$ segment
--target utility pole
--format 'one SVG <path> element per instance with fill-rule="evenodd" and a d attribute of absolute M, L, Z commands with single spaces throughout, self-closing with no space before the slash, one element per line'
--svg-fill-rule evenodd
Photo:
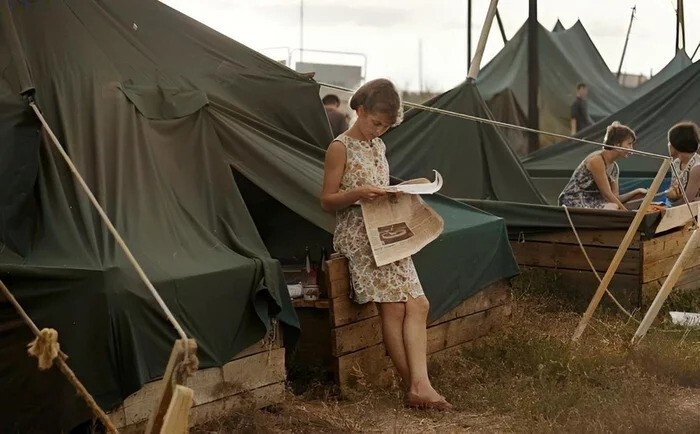
<path fill-rule="evenodd" d="M 299 44 L 300 52 L 300 62 L 303 62 L 304 42 L 304 11 L 303 0 L 300 0 L 300 46 Z"/>
<path fill-rule="evenodd" d="M 539 113 L 538 106 L 539 84 L 539 68 L 538 35 L 537 0 L 529 0 L 528 33 L 528 126 L 532 129 L 539 129 Z M 529 133 L 529 152 L 533 152 L 539 148 L 539 135 L 536 133 Z"/>
<path fill-rule="evenodd" d="M 422 95 L 424 89 L 423 84 L 423 70 L 422 49 L 422 38 L 418 40 L 418 61 L 419 67 L 418 71 L 419 83 L 419 90 Z"/>
<path fill-rule="evenodd" d="M 633 22 L 635 18 L 636 8 L 636 4 L 632 9 L 632 11 L 629 25 L 625 41 L 621 58 L 617 73 L 618 82 L 621 74 L 621 71 L 628 44 L 630 34 Z"/>

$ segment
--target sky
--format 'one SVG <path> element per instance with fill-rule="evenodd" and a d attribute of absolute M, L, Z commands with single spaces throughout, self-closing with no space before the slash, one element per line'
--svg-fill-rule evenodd
<path fill-rule="evenodd" d="M 421 88 L 420 76 L 422 71 L 422 89 L 435 92 L 444 91 L 460 83 L 467 75 L 467 0 L 344 0 L 160 0 L 165 3 L 216 30 L 276 60 L 287 59 L 291 52 L 292 63 L 299 58 L 302 1 L 303 5 L 303 49 L 309 50 L 342 51 L 363 55 L 343 55 L 305 51 L 303 61 L 363 66 L 366 57 L 366 79 L 385 77 L 394 81 L 400 88 L 415 91 Z M 637 7 L 622 72 L 648 75 L 659 71 L 674 55 L 676 31 L 676 0 L 538 0 L 538 21 L 550 30 L 559 18 L 567 29 L 580 19 L 611 70 L 617 72 L 633 5 Z M 507 37 L 511 38 L 526 21 L 528 13 L 528 0 L 501 0 L 498 7 Z M 700 1 L 685 1 L 686 51 L 690 57 L 700 41 Z M 472 50 L 476 48 L 490 0 L 472 0 Z M 482 63 L 483 67 L 503 46 L 503 41 L 494 19 Z M 700 51 L 694 59 L 700 59 Z"/>

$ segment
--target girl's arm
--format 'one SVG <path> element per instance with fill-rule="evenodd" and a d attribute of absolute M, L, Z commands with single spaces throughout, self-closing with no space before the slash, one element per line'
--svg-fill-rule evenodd
<path fill-rule="evenodd" d="M 625 207 L 613 190 L 607 176 L 605 164 L 602 158 L 599 158 L 595 157 L 591 158 L 586 162 L 586 166 L 591 172 L 595 182 L 604 199 L 608 202 L 616 204 L 620 210 L 625 210 Z"/>
<path fill-rule="evenodd" d="M 345 145 L 338 141 L 333 141 L 330 145 L 326 153 L 324 168 L 324 175 L 323 188 L 321 196 L 321 207 L 324 211 L 333 212 L 343 209 L 355 203 L 359 200 L 372 200 L 387 193 L 383 190 L 373 186 L 365 186 L 344 192 L 339 191 L 342 178 L 344 173 L 346 161 L 346 154 Z"/>

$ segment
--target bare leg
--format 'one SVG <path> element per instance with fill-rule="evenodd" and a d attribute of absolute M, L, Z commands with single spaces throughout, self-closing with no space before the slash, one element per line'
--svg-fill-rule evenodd
<path fill-rule="evenodd" d="M 425 295 L 414 299 L 409 297 L 405 307 L 406 311 L 405 318 L 403 322 L 403 337 L 410 378 L 410 383 L 409 393 L 422 400 L 431 402 L 444 401 L 444 397 L 434 390 L 429 379 L 427 369 L 427 334 L 426 330 L 429 307 L 429 303 Z"/>
<path fill-rule="evenodd" d="M 408 388 L 410 384 L 410 378 L 408 365 L 405 352 L 403 332 L 406 310 L 405 303 L 377 303 L 382 323 L 382 330 L 384 343 L 388 353 L 392 361 L 403 381 L 404 387 Z"/>

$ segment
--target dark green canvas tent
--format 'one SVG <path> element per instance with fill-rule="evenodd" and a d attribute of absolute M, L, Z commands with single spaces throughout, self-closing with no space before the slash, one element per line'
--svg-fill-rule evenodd
<path fill-rule="evenodd" d="M 317 84 L 154 0 L 77 0 L 24 2 L 0 0 L 0 59 L 4 67 L 0 80 L 0 155 L 2 159 L 0 276 L 39 326 L 55 328 L 72 368 L 101 406 L 109 411 L 142 385 L 161 376 L 176 335 L 135 274 L 27 108 L 27 95 L 31 95 L 151 280 L 186 331 L 198 341 L 200 367 L 219 366 L 263 336 L 275 316 L 292 331 L 297 324 L 277 258 L 292 257 L 306 242 L 327 243 L 334 219 L 320 210 L 318 199 L 322 177 L 323 146 L 331 141 L 330 127 L 321 104 Z M 415 258 L 434 316 L 443 314 L 486 285 L 517 273 L 503 220 L 438 195 L 428 201 L 445 219 L 445 233 Z M 56 370 L 40 373 L 25 351 L 31 334 L 8 304 L 0 301 L 0 389 L 7 398 L 0 407 L 0 432 L 65 432 L 91 417 L 85 406 Z"/>
<path fill-rule="evenodd" d="M 593 141 L 602 142 L 606 127 L 615 120 L 632 127 L 637 133 L 636 149 L 663 155 L 667 155 L 667 131 L 676 122 L 688 120 L 700 123 L 700 63 L 696 62 L 634 102 L 592 126 L 584 132 L 581 137 Z M 586 155 L 595 150 L 595 147 L 572 141 L 554 145 L 533 154 L 524 159 L 524 165 L 543 193 L 554 198 L 563 187 L 573 171 Z M 619 162 L 622 178 L 645 179 L 653 178 L 661 164 L 658 160 L 637 156 L 632 156 Z"/>
<path fill-rule="evenodd" d="M 678 53 L 663 70 L 650 80 L 638 88 L 626 88 L 620 85 L 595 46 L 582 23 L 578 20 L 570 29 L 564 29 L 559 22 L 551 32 L 540 25 L 538 29 L 538 46 L 540 61 L 539 100 L 538 104 L 540 113 L 539 125 L 541 130 L 568 135 L 570 127 L 570 107 L 575 97 L 575 87 L 578 82 L 587 82 L 589 89 L 588 103 L 590 116 L 597 121 L 626 106 L 637 98 L 648 92 L 690 64 L 688 57 L 684 52 Z M 480 73 L 477 82 L 481 94 L 487 101 L 497 120 L 522 125 L 522 117 L 515 116 L 507 117 L 508 113 L 517 113 L 516 109 L 501 106 L 517 103 L 521 113 L 528 108 L 528 90 L 527 57 L 528 29 L 526 23 L 497 55 Z M 521 139 L 510 144 L 523 155 L 525 139 L 521 134 Z M 546 145 L 560 141 L 552 136 L 540 135 L 541 145 Z"/>

